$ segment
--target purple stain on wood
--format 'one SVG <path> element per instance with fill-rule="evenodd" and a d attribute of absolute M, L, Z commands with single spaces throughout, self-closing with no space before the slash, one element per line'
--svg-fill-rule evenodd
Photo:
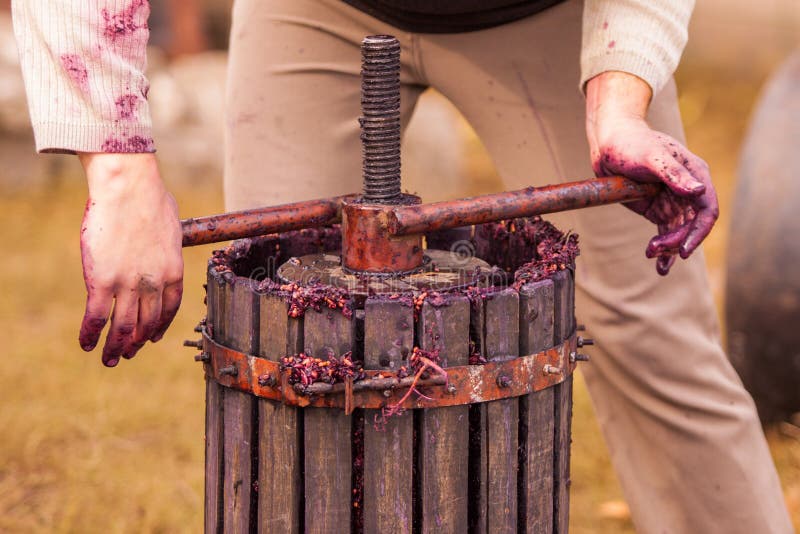
<path fill-rule="evenodd" d="M 74 85 L 79 88 L 82 92 L 87 93 L 89 92 L 88 78 L 88 71 L 84 61 L 81 57 L 75 54 L 65 54 L 60 57 L 62 67 L 67 72 L 68 76 Z"/>
<path fill-rule="evenodd" d="M 115 101 L 118 117 L 123 120 L 132 120 L 136 111 L 139 99 L 136 95 L 131 94 L 127 94 L 120 97 Z"/>
<path fill-rule="evenodd" d="M 148 137 L 137 136 L 133 136 L 123 139 L 111 136 L 102 144 L 101 151 L 107 153 L 150 153 L 155 151 L 153 139 Z"/>

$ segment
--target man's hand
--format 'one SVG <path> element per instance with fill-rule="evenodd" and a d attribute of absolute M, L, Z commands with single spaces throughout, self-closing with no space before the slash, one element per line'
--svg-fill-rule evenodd
<path fill-rule="evenodd" d="M 80 346 L 87 351 L 94 350 L 110 314 L 111 320 L 101 360 L 107 366 L 116 366 L 120 357 L 131 358 L 149 340 L 155 342 L 161 338 L 177 312 L 181 301 L 183 272 L 182 237 L 176 202 L 161 180 L 155 158 L 152 154 L 104 154 L 87 153 L 79 155 L 88 179 L 89 193 L 81 231 L 81 246 L 84 276 L 88 295 L 85 314 L 79 336 Z"/>
<path fill-rule="evenodd" d="M 587 132 L 593 169 L 597 176 L 621 175 L 643 182 L 662 182 L 668 187 L 654 199 L 627 203 L 628 207 L 657 225 L 658 235 L 652 238 L 646 249 L 647 258 L 657 257 L 656 267 L 659 274 L 666 275 L 674 262 L 676 253 L 686 260 L 711 230 L 718 216 L 718 203 L 707 164 L 672 137 L 651 129 L 644 120 L 652 93 L 648 84 L 636 76 L 620 72 L 605 72 L 587 82 Z"/>

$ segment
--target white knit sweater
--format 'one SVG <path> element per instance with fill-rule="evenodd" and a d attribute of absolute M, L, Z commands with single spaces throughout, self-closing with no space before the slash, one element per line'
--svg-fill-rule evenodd
<path fill-rule="evenodd" d="M 154 152 L 147 98 L 149 85 L 145 74 L 149 8 L 149 0 L 13 0 L 12 11 L 37 149 L 42 152 Z M 687 39 L 687 27 L 695 0 L 584 0 L 581 88 L 591 78 L 604 71 L 624 71 L 640 77 L 657 93 L 674 72 Z"/>

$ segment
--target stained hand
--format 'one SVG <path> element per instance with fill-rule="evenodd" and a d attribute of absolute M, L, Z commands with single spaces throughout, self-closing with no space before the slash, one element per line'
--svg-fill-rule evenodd
<path fill-rule="evenodd" d="M 92 351 L 99 342 L 103 328 L 110 317 L 111 321 L 102 353 L 102 361 L 107 366 L 116 366 L 120 357 L 131 358 L 148 340 L 155 342 L 161 338 L 173 319 L 179 307 L 182 294 L 183 262 L 181 250 L 182 235 L 175 201 L 161 180 L 154 156 L 150 154 L 81 154 L 80 158 L 87 175 L 90 195 L 86 207 L 81 232 L 81 247 L 87 302 L 79 337 L 80 346 L 87 351 Z"/>
<path fill-rule="evenodd" d="M 593 168 L 597 176 L 621 175 L 643 182 L 661 182 L 665 184 L 663 192 L 651 199 L 627 203 L 629 208 L 656 224 L 659 234 L 652 238 L 646 248 L 646 257 L 655 258 L 658 274 L 667 275 L 677 256 L 687 259 L 710 232 L 719 214 L 718 202 L 707 164 L 672 137 L 652 129 L 643 119 L 650 96 L 649 87 L 641 80 L 625 73 L 604 73 L 587 83 L 587 131 Z"/>

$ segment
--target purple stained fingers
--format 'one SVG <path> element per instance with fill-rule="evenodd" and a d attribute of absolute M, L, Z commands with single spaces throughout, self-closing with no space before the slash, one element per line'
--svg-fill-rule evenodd
<path fill-rule="evenodd" d="M 146 277 L 142 277 L 139 282 L 138 287 L 139 300 L 138 311 L 138 317 L 135 332 L 130 341 L 123 351 L 123 357 L 130 359 L 135 355 L 154 334 L 159 326 L 162 306 L 162 289 L 160 284 L 155 283 Z"/>
<path fill-rule="evenodd" d="M 102 360 L 105 365 L 111 367 L 116 366 L 121 356 L 125 355 L 132 345 L 138 316 L 138 299 L 133 288 L 117 294 L 108 332 L 102 354 Z"/>
<path fill-rule="evenodd" d="M 171 283 L 162 289 L 143 279 L 136 288 L 124 289 L 117 293 L 110 324 L 102 354 L 102 362 L 109 367 L 116 366 L 121 358 L 131 359 L 148 341 L 156 342 L 161 339 L 173 320 L 179 308 L 182 296 L 182 282 Z M 81 328 L 79 341 L 83 350 L 90 351 L 96 347 L 110 311 L 113 294 L 110 290 L 92 290 L 89 294 L 86 311 Z"/>
<path fill-rule="evenodd" d="M 172 322 L 180 306 L 182 297 L 183 287 L 182 280 L 165 287 L 163 292 L 161 313 L 158 325 L 153 335 L 150 339 L 153 343 L 160 340 Z"/>
<path fill-rule="evenodd" d="M 602 148 L 593 163 L 595 173 L 599 176 L 619 174 L 645 182 L 662 182 L 668 187 L 655 198 L 625 204 L 631 209 L 657 225 L 659 234 L 651 239 L 646 249 L 646 256 L 657 259 L 656 268 L 659 274 L 666 275 L 674 263 L 676 254 L 686 260 L 710 232 L 719 215 L 718 201 L 706 163 L 687 149 L 676 140 L 664 134 L 645 129 L 627 137 L 624 132 L 613 145 Z"/>

